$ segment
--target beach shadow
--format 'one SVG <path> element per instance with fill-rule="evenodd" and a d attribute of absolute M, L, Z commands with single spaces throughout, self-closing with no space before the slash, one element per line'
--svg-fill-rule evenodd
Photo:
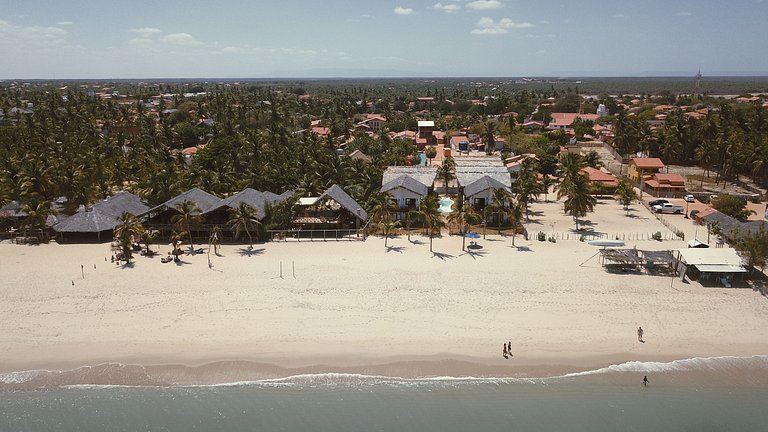
<path fill-rule="evenodd" d="M 417 239 L 413 239 L 408 241 L 411 242 L 409 243 L 416 245 L 422 245 L 426 243 L 422 241 Z"/>
<path fill-rule="evenodd" d="M 433 257 L 436 257 L 444 261 L 448 259 L 450 259 L 454 258 L 454 256 L 446 253 L 436 252 L 432 252 Z"/>
<path fill-rule="evenodd" d="M 467 250 L 463 255 L 468 255 L 475 260 L 479 257 L 484 257 L 487 255 L 487 251 L 481 250 Z"/>
<path fill-rule="evenodd" d="M 386 253 L 393 252 L 401 253 L 407 248 L 400 246 L 388 246 L 386 249 Z"/>
<path fill-rule="evenodd" d="M 183 266 L 191 264 L 192 263 L 184 261 L 180 259 L 178 260 L 174 260 L 173 262 L 178 266 Z"/>
<path fill-rule="evenodd" d="M 265 248 L 253 249 L 249 249 L 248 247 L 244 247 L 237 250 L 237 253 L 242 256 L 248 256 L 261 255 L 265 252 Z"/>
<path fill-rule="evenodd" d="M 519 252 L 533 252 L 533 251 L 530 247 L 526 246 L 509 246 L 513 248 L 514 248 Z"/>
<path fill-rule="evenodd" d="M 135 262 L 131 262 L 129 263 L 121 264 L 120 268 L 122 269 L 126 269 L 127 268 L 131 269 L 135 267 Z"/>

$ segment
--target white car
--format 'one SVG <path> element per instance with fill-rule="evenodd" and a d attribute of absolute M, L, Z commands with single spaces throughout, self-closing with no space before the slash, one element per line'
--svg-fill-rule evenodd
<path fill-rule="evenodd" d="M 663 203 L 663 204 L 652 206 L 651 208 L 654 212 L 659 213 L 680 214 L 684 211 L 683 207 L 674 205 L 669 203 Z"/>
<path fill-rule="evenodd" d="M 689 194 L 683 197 L 685 201 L 691 203 L 695 202 L 695 199 L 693 195 Z"/>

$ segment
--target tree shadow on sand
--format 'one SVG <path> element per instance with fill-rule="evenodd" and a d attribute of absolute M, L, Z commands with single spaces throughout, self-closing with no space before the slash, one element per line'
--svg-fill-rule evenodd
<path fill-rule="evenodd" d="M 436 252 L 432 252 L 432 256 L 435 257 L 436 257 L 444 261 L 450 259 L 455 258 L 455 256 L 446 253 Z"/>
<path fill-rule="evenodd" d="M 416 245 L 423 245 L 426 243 L 418 239 L 412 239 L 408 241 L 411 242 L 409 243 Z"/>
<path fill-rule="evenodd" d="M 385 252 L 387 253 L 392 252 L 403 253 L 403 252 L 406 248 L 402 246 L 388 246 Z"/>
<path fill-rule="evenodd" d="M 468 255 L 474 260 L 476 260 L 478 256 L 479 257 L 485 257 L 488 253 L 489 252 L 483 250 L 477 249 L 469 249 L 464 253 L 460 255 Z"/>
<path fill-rule="evenodd" d="M 265 249 L 263 248 L 256 249 L 252 249 L 248 247 L 238 248 L 237 253 L 242 256 L 247 256 L 262 255 L 265 251 Z"/>
<path fill-rule="evenodd" d="M 530 247 L 526 246 L 510 246 L 510 247 L 515 249 L 519 252 L 533 252 L 533 251 Z"/>

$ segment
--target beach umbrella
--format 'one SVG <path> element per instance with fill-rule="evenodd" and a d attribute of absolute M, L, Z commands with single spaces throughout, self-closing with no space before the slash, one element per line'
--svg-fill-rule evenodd
<path fill-rule="evenodd" d="M 472 240 L 478 239 L 482 236 L 481 235 L 475 232 L 469 232 L 464 235 L 465 238 L 473 239 Z M 474 241 L 470 241 L 470 246 L 474 245 L 475 243 Z"/>

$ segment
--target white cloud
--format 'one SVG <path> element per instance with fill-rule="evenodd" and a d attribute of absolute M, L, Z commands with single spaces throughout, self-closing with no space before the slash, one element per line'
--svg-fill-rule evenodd
<path fill-rule="evenodd" d="M 467 3 L 466 7 L 470 9 L 479 10 L 486 10 L 499 9 L 504 5 L 498 0 L 474 0 Z"/>
<path fill-rule="evenodd" d="M 20 26 L 4 20 L 0 20 L 0 45 L 28 46 L 33 45 L 37 45 L 47 47 L 64 44 L 67 33 L 66 30 L 56 27 L 28 26 Z"/>
<path fill-rule="evenodd" d="M 394 9 L 394 13 L 398 15 L 409 15 L 413 14 L 414 10 L 411 8 L 406 8 L 399 6 Z"/>
<path fill-rule="evenodd" d="M 154 40 L 147 38 L 135 38 L 129 40 L 128 43 L 135 46 L 147 46 L 153 44 Z"/>
<path fill-rule="evenodd" d="M 434 9 L 443 11 L 447 13 L 454 13 L 460 10 L 462 6 L 455 4 L 444 4 L 440 2 L 438 2 L 431 7 Z"/>
<path fill-rule="evenodd" d="M 62 22 L 58 22 L 57 25 L 62 26 L 72 25 L 74 23 L 71 21 L 60 21 Z"/>
<path fill-rule="evenodd" d="M 150 36 L 154 34 L 161 33 L 161 30 L 156 28 L 142 27 L 144 28 L 134 28 L 129 30 L 129 31 L 134 33 L 138 33 L 146 37 Z"/>
<path fill-rule="evenodd" d="M 193 46 L 202 45 L 202 42 L 196 40 L 193 36 L 188 33 L 172 33 L 164 36 L 160 38 L 161 41 L 170 44 L 185 46 Z"/>
<path fill-rule="evenodd" d="M 541 49 L 542 50 L 538 50 L 534 53 L 537 55 L 545 55 L 549 53 L 545 50 Z"/>
<path fill-rule="evenodd" d="M 532 24 L 525 22 L 517 23 L 508 18 L 501 18 L 498 22 L 488 17 L 482 17 L 476 24 L 476 28 L 472 30 L 471 34 L 482 35 L 496 35 L 508 33 L 508 29 L 519 28 L 529 28 L 534 26 Z"/>
<path fill-rule="evenodd" d="M 685 17 L 690 16 L 693 14 L 690 12 L 684 11 L 676 14 L 676 16 Z"/>
<path fill-rule="evenodd" d="M 620 13 L 613 15 L 613 18 L 618 18 L 616 19 L 625 18 L 625 15 Z"/>

